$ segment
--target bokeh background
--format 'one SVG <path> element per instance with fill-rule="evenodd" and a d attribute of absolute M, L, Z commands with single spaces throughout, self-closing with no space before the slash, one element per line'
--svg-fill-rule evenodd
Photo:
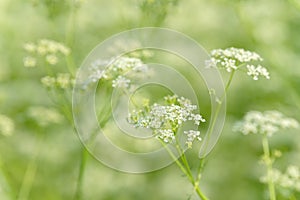
<path fill-rule="evenodd" d="M 167 27 L 181 32 L 195 39 L 208 51 L 217 48 L 237 47 L 257 51 L 264 59 L 263 65 L 270 71 L 271 79 L 254 81 L 243 72 L 238 72 L 235 76 L 227 97 L 227 117 L 225 127 L 218 143 L 210 155 L 204 171 L 201 185 L 206 194 L 213 200 L 253 200 L 267 198 L 266 186 L 259 182 L 259 178 L 265 171 L 258 161 L 262 153 L 260 137 L 256 136 L 244 136 L 239 133 L 232 132 L 233 123 L 240 119 L 247 111 L 276 109 L 300 121 L 300 0 L 294 0 L 183 0 L 74 0 L 0 0 L 0 114 L 7 116 L 14 122 L 14 128 L 10 135 L 0 133 L 0 200 L 18 199 L 41 200 L 76 199 L 76 189 L 78 185 L 78 173 L 80 165 L 82 146 L 72 126 L 49 97 L 47 91 L 41 84 L 39 79 L 47 73 L 43 67 L 25 68 L 23 64 L 25 53 L 23 49 L 24 43 L 45 38 L 51 39 L 65 44 L 71 48 L 75 66 L 79 67 L 86 55 L 100 42 L 112 35 L 128 29 L 148 26 Z M 139 175 L 122 173 L 109 168 L 95 160 L 92 156 L 87 156 L 86 167 L 82 180 L 82 199 L 100 200 L 167 199 L 177 200 L 189 199 L 192 193 L 192 188 L 175 164 L 159 171 Z M 288 164 L 300 165 L 300 140 L 299 130 L 291 130 L 274 136 L 271 141 L 271 147 L 282 151 L 284 156 L 275 163 L 276 168 L 285 169 Z M 31 108 L 42 107 L 54 109 L 54 114 L 41 110 L 36 111 L 40 116 L 32 115 Z M 197 149 L 188 153 L 189 158 L 193 164 L 197 159 Z M 65 72 L 69 69 L 62 62 L 54 71 Z M 201 113 L 209 113 L 209 107 L 201 109 Z M 46 123 L 39 124 L 46 116 Z M 228 74 L 222 73 L 225 80 Z M 50 117 L 51 124 L 46 124 Z"/>

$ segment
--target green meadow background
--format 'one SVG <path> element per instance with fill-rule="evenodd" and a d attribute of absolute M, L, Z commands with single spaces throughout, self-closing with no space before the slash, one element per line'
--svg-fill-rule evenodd
<path fill-rule="evenodd" d="M 28 68 L 23 67 L 23 58 L 26 54 L 22 47 L 24 43 L 46 38 L 70 45 L 75 64 L 78 68 L 86 55 L 99 43 L 112 35 L 129 29 L 150 26 L 171 28 L 192 37 L 208 51 L 217 48 L 235 47 L 248 49 L 258 53 L 264 58 L 263 65 L 270 71 L 271 79 L 254 81 L 243 72 L 236 73 L 227 97 L 227 116 L 225 126 L 219 141 L 209 156 L 201 183 L 204 193 L 213 200 L 254 200 L 267 199 L 266 186 L 259 182 L 259 177 L 264 174 L 264 168 L 258 161 L 262 153 L 260 137 L 256 135 L 246 136 L 231 131 L 234 124 L 248 111 L 255 110 L 263 111 L 276 109 L 287 115 L 300 120 L 300 0 L 294 0 L 163 0 L 35 0 L 0 0 L 0 113 L 10 117 L 15 122 L 15 130 L 11 136 L 0 135 L 0 200 L 27 200 L 60 200 L 75 199 L 82 146 L 70 123 L 65 119 L 60 123 L 40 128 L 28 115 L 28 109 L 33 106 L 56 107 L 39 80 L 46 74 L 44 67 Z M 189 199 L 193 189 L 175 164 L 158 171 L 145 174 L 126 174 L 109 168 L 95 160 L 92 156 L 88 156 L 86 166 L 82 181 L 82 200 L 152 200 L 156 199 L 176 200 Z M 288 164 L 300 165 L 300 137 L 299 130 L 281 132 L 270 140 L 272 148 L 281 150 L 284 154 L 275 164 L 276 168 L 285 169 Z M 197 148 L 187 153 L 192 163 L 196 163 Z M 58 72 L 67 72 L 66 66 L 60 65 L 54 70 Z M 201 113 L 210 113 L 209 105 L 201 109 Z M 28 183 L 24 193 L 20 196 L 22 184 Z M 226 81 L 227 73 L 221 72 Z M 190 199 L 196 199 L 193 195 Z"/>

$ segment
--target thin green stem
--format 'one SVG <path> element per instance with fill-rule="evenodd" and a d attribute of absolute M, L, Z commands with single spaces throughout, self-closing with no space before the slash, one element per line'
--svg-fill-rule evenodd
<path fill-rule="evenodd" d="M 204 151 L 205 153 L 207 146 L 208 148 L 208 142 L 211 134 L 214 129 L 216 122 L 218 116 L 221 108 L 222 102 L 223 104 L 224 99 L 226 96 L 228 90 L 232 82 L 235 73 L 235 69 L 234 71 L 233 69 L 228 80 L 226 84 L 224 93 L 219 101 L 217 106 L 216 111 L 213 117 L 210 128 L 207 134 L 207 139 L 208 137 L 206 144 L 205 142 Z M 199 182 L 201 178 L 201 174 L 205 163 L 205 159 L 207 157 L 205 157 L 201 159 L 200 158 L 199 168 L 198 166 L 197 181 Z"/>
<path fill-rule="evenodd" d="M 192 181 L 192 177 L 189 174 L 185 168 L 178 160 L 174 154 L 169 148 L 163 141 L 159 139 L 159 140 L 162 145 L 167 151 L 171 157 L 178 166 L 183 173 L 188 177 L 190 181 Z"/>
<path fill-rule="evenodd" d="M 270 197 L 270 200 L 276 200 L 276 195 L 274 183 L 273 178 L 273 171 L 272 160 L 271 158 L 269 145 L 268 138 L 266 134 L 264 134 L 262 141 L 263 148 L 264 154 L 264 161 L 266 165 L 267 169 L 268 184 L 268 188 Z"/>
<path fill-rule="evenodd" d="M 42 146 L 43 138 L 45 137 L 44 135 L 40 136 L 37 135 L 36 138 L 37 138 L 35 152 L 34 150 L 34 154 L 28 165 L 22 181 L 22 182 L 17 199 L 18 200 L 27 200 L 29 196 L 35 177 L 38 166 L 37 162 L 38 160 L 40 150 Z"/>
<path fill-rule="evenodd" d="M 85 147 L 82 147 L 81 153 L 81 157 L 79 171 L 77 182 L 76 192 L 75 194 L 75 198 L 73 199 L 78 200 L 84 199 L 81 197 L 83 196 L 82 193 L 83 180 L 85 168 L 86 168 L 86 164 L 88 155 L 87 149 L 86 151 Z"/>
<path fill-rule="evenodd" d="M 188 180 L 191 182 L 194 187 L 194 189 L 199 197 L 203 200 L 208 200 L 208 198 L 204 195 L 199 186 L 199 182 L 195 181 L 195 180 L 190 169 L 187 159 L 177 141 L 176 148 L 178 152 L 181 156 L 181 161 L 182 159 L 183 164 L 180 163 L 174 154 L 163 141 L 159 140 L 163 146 L 167 151 L 174 161 L 179 167 L 183 173 L 187 176 Z"/>
<path fill-rule="evenodd" d="M 65 37 L 66 44 L 69 48 L 73 49 L 75 38 L 75 31 L 76 15 L 76 11 L 77 9 L 74 0 L 72 0 L 71 3 L 71 9 L 68 24 Z M 69 72 L 74 76 L 76 72 L 76 66 L 74 61 L 73 52 L 72 50 L 68 56 L 66 56 L 66 61 Z"/>

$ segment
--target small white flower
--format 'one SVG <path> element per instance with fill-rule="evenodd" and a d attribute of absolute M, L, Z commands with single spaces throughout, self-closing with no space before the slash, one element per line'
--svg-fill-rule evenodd
<path fill-rule="evenodd" d="M 112 87 L 117 88 L 128 88 L 130 83 L 130 80 L 125 78 L 126 77 L 120 76 L 119 76 L 114 80 L 112 82 Z"/>
<path fill-rule="evenodd" d="M 34 53 L 36 49 L 36 45 L 33 43 L 25 43 L 23 47 L 24 47 L 25 51 L 26 51 L 30 53 Z"/>
<path fill-rule="evenodd" d="M 216 66 L 222 68 L 223 68 L 228 72 L 233 72 L 231 71 L 236 70 L 243 64 L 247 64 L 247 70 L 248 68 L 247 74 L 253 78 L 254 80 L 258 80 L 259 76 L 266 77 L 264 78 L 270 79 L 269 73 L 266 68 L 265 68 L 260 65 L 255 66 L 250 63 L 252 62 L 256 62 L 264 60 L 257 53 L 249 51 L 242 49 L 236 48 L 230 47 L 232 48 L 222 49 L 218 49 L 212 50 L 210 54 L 211 58 L 205 62 L 205 64 L 207 68 Z"/>
<path fill-rule="evenodd" d="M 28 56 L 23 59 L 24 66 L 29 68 L 37 66 L 36 65 L 36 58 Z"/>
<path fill-rule="evenodd" d="M 72 86 L 72 82 L 71 75 L 67 73 L 60 73 L 57 75 L 56 82 L 57 84 L 60 88 L 65 89 L 66 89 Z"/>
<path fill-rule="evenodd" d="M 15 125 L 12 119 L 4 115 L 0 114 L 0 134 L 1 134 L 5 136 L 9 136 L 13 134 L 15 127 Z"/>
<path fill-rule="evenodd" d="M 248 65 L 246 66 L 248 70 L 247 75 L 251 76 L 254 80 L 258 80 L 258 77 L 261 76 L 265 77 L 266 79 L 270 79 L 269 73 L 266 68 L 265 68 L 260 65 L 257 66 L 257 67 L 253 65 Z"/>
<path fill-rule="evenodd" d="M 41 83 L 46 87 L 50 88 L 55 86 L 56 80 L 54 77 L 46 76 L 42 78 L 41 79 Z"/>
<path fill-rule="evenodd" d="M 270 177 L 276 186 L 291 190 L 291 191 L 295 191 L 300 192 L 300 171 L 298 166 L 290 165 L 290 167 L 289 165 L 284 173 L 276 169 L 271 170 L 273 171 L 273 172 L 271 177 Z M 261 182 L 266 183 L 268 182 L 268 176 L 264 176 L 260 178 Z"/>
<path fill-rule="evenodd" d="M 158 135 L 155 137 L 161 139 L 166 143 L 171 143 L 174 139 L 175 141 L 175 135 L 173 131 L 169 129 L 160 129 L 154 132 Z"/>
<path fill-rule="evenodd" d="M 258 133 L 263 134 L 270 136 L 277 132 L 281 129 L 292 128 L 298 128 L 299 124 L 295 119 L 286 117 L 281 113 L 280 112 L 271 110 L 271 111 L 260 112 L 258 111 L 251 111 L 249 112 L 245 115 L 243 120 L 237 123 L 234 127 L 234 131 L 239 131 L 246 135 L 250 134 L 254 134 Z"/>
<path fill-rule="evenodd" d="M 200 131 L 190 130 L 188 131 L 184 131 L 184 135 L 185 134 L 187 135 L 187 139 L 186 143 L 188 146 L 188 148 L 192 148 L 192 145 L 195 139 L 196 139 L 200 141 L 202 140 L 200 136 Z"/>
<path fill-rule="evenodd" d="M 128 122 L 138 129 L 138 127 L 149 128 L 153 130 L 157 137 L 161 139 L 165 142 L 169 142 L 171 138 L 175 137 L 176 131 L 187 121 L 193 121 L 196 126 L 200 125 L 200 122 L 205 122 L 205 120 L 200 114 L 194 113 L 198 106 L 192 104 L 190 100 L 183 97 L 179 97 L 176 95 L 164 97 L 165 104 L 163 105 L 156 103 L 150 106 L 148 104 L 142 109 L 138 111 L 134 110 L 128 116 Z M 185 132 L 187 136 L 187 140 L 186 144 L 191 148 L 192 142 L 196 139 L 201 140 L 199 131 L 190 130 Z"/>
<path fill-rule="evenodd" d="M 60 123 L 63 121 L 63 116 L 56 110 L 52 108 L 49 108 L 41 106 L 33 106 L 35 107 L 30 107 L 27 112 L 28 116 L 32 119 L 36 121 L 40 126 L 47 126 L 51 124 Z"/>
<path fill-rule="evenodd" d="M 57 64 L 58 60 L 57 56 L 53 54 L 48 55 L 46 57 L 46 61 L 51 65 L 53 65 Z"/>

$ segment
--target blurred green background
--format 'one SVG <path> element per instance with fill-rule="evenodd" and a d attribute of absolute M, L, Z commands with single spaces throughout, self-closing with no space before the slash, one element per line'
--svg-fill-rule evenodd
<path fill-rule="evenodd" d="M 128 29 L 149 26 L 167 27 L 181 32 L 193 38 L 209 51 L 216 48 L 238 47 L 256 51 L 264 58 L 263 64 L 271 73 L 271 81 L 262 80 L 254 81 L 244 73 L 237 72 L 227 98 L 227 117 L 225 126 L 219 142 L 210 155 L 206 166 L 201 184 L 206 194 L 213 200 L 247 200 L 266 199 L 266 187 L 259 182 L 259 178 L 264 172 L 264 168 L 257 162 L 262 153 L 260 137 L 254 136 L 246 137 L 231 131 L 234 122 L 240 119 L 249 110 L 265 110 L 276 109 L 300 121 L 300 0 L 213 0 L 209 1 L 201 0 L 97 0 L 0 0 L 0 113 L 9 117 L 14 121 L 15 129 L 11 136 L 0 135 L 0 200 L 18 199 L 44 200 L 74 199 L 78 180 L 78 173 L 82 146 L 70 123 L 65 119 L 45 127 L 38 126 L 27 112 L 33 106 L 55 107 L 39 80 L 47 73 L 42 67 L 30 69 L 24 68 L 23 63 L 24 52 L 23 47 L 24 43 L 45 38 L 52 39 L 68 45 L 71 49 L 75 64 L 78 68 L 86 55 L 100 42 L 112 35 Z M 87 160 L 87 165 L 83 178 L 82 199 L 100 200 L 167 199 L 177 200 L 188 199 L 192 193 L 192 188 L 175 164 L 159 171 L 138 175 L 121 173 L 105 166 L 89 156 Z M 272 137 L 271 146 L 282 151 L 285 155 L 277 161 L 275 166 L 282 170 L 289 164 L 299 165 L 300 161 L 299 131 L 287 131 Z M 187 154 L 193 164 L 197 158 L 197 148 Z M 62 64 L 56 72 L 66 72 L 67 68 Z M 202 113 L 209 113 L 209 108 L 200 109 Z M 30 183 L 24 189 L 24 181 Z M 223 73 L 225 80 L 227 74 Z"/>

